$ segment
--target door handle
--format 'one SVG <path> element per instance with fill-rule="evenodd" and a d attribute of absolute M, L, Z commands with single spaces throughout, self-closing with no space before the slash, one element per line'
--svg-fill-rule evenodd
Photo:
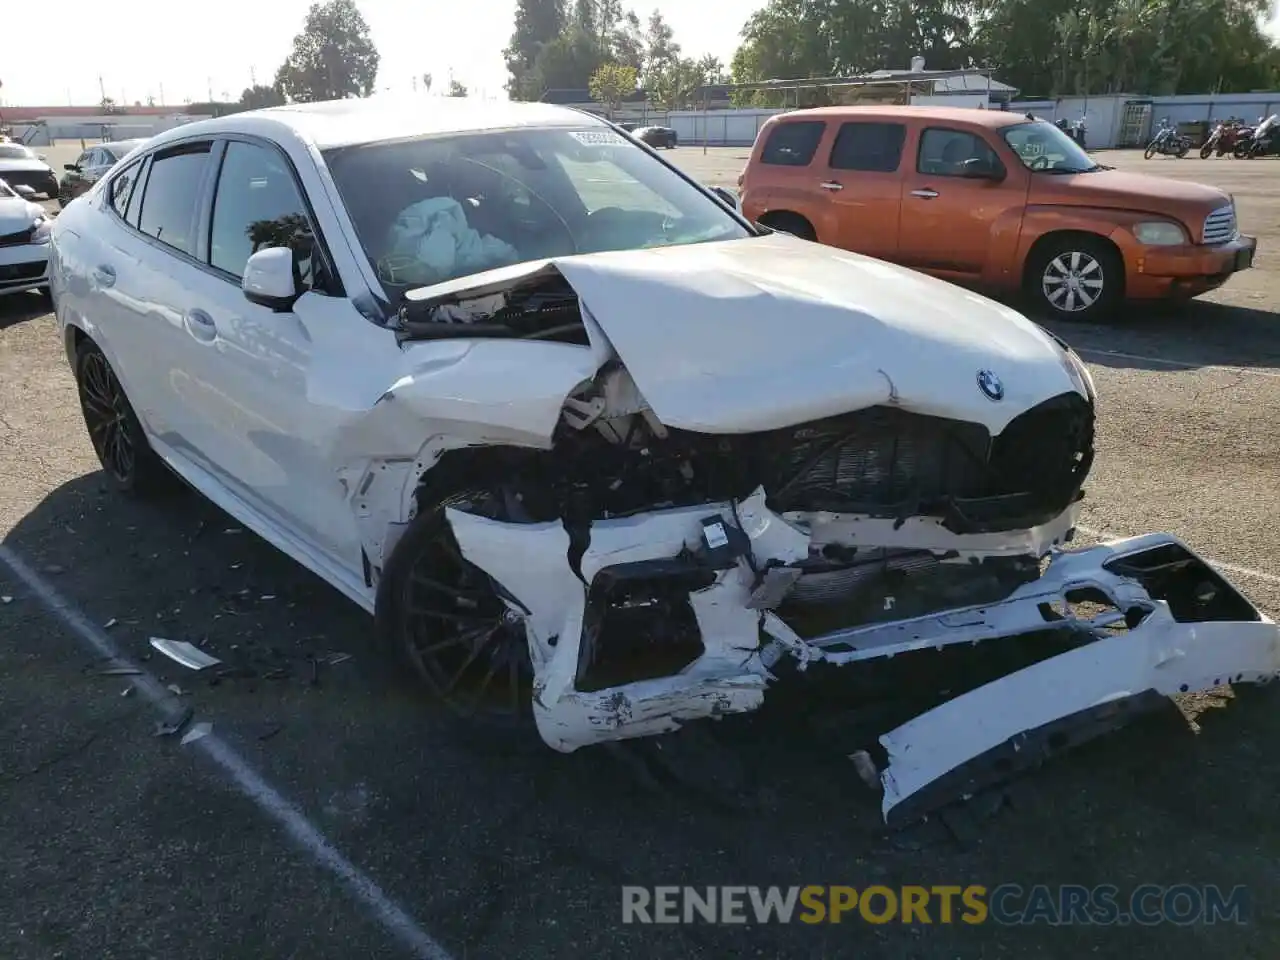
<path fill-rule="evenodd" d="M 819 184 L 820 188 L 830 191 L 838 191 L 843 189 L 843 185 L 834 181 L 824 181 Z"/>
<path fill-rule="evenodd" d="M 188 332 L 196 339 L 202 342 L 212 342 L 217 337 L 217 328 L 212 318 L 202 310 L 192 309 L 184 313 L 184 324 Z"/>
<path fill-rule="evenodd" d="M 116 278 L 116 274 L 113 268 L 108 265 L 100 265 L 92 270 L 92 276 L 95 282 L 101 287 L 108 288 L 114 285 Z"/>
<path fill-rule="evenodd" d="M 928 188 L 912 190 L 910 196 L 917 198 L 924 199 L 931 199 L 935 198 L 939 195 L 937 191 Z"/>

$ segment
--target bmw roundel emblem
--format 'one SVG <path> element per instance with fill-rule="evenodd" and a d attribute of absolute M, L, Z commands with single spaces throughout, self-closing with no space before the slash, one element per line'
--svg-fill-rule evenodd
<path fill-rule="evenodd" d="M 996 402 L 1002 400 L 1004 393 L 1004 387 L 1002 382 L 994 372 L 984 369 L 977 372 L 977 384 L 982 393 L 989 399 Z"/>

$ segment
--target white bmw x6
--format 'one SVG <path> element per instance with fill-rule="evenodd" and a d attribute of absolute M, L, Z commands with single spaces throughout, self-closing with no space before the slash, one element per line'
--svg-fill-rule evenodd
<path fill-rule="evenodd" d="M 1000 638 L 1025 648 L 1024 666 L 981 684 L 952 684 L 949 698 L 867 745 L 883 788 L 885 817 L 906 817 L 1099 729 L 1158 694 L 1273 676 L 1280 665 L 1276 626 L 1177 538 L 1161 534 L 1069 550 L 1094 452 L 1094 387 L 1083 362 L 1063 343 L 1006 306 L 914 272 L 760 228 L 642 144 L 599 119 L 555 106 L 436 98 L 404 102 L 374 98 L 255 111 L 176 128 L 150 141 L 57 218 L 52 236 L 52 294 L 89 434 L 106 472 L 124 492 L 147 494 L 173 473 L 375 615 L 378 636 L 406 658 L 435 696 L 476 722 L 529 722 L 554 749 L 667 732 L 691 720 L 755 710 L 769 687 L 819 663 L 853 678 L 887 656 L 932 656 Z"/>

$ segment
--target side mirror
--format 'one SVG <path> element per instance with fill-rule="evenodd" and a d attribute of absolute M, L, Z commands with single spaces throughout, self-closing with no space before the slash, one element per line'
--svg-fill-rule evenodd
<path fill-rule="evenodd" d="M 47 157 L 44 155 L 38 155 L 37 159 L 43 162 L 47 161 Z"/>
<path fill-rule="evenodd" d="M 250 302 L 267 307 L 277 312 L 286 312 L 291 309 L 299 296 L 295 275 L 294 255 L 292 249 L 285 247 L 275 247 L 258 251 L 250 256 L 246 263 L 242 280 L 242 292 Z"/>
<path fill-rule="evenodd" d="M 741 213 L 741 206 L 739 198 L 736 193 L 728 188 L 713 185 L 710 189 L 718 198 L 728 206 Z"/>
<path fill-rule="evenodd" d="M 72 172 L 77 172 L 79 169 L 79 165 L 75 163 L 65 163 L 64 166 L 64 170 Z"/>
<path fill-rule="evenodd" d="M 961 168 L 961 174 L 963 178 L 969 179 L 986 180 L 994 182 L 1002 181 L 1005 177 L 1005 172 L 1001 166 L 994 166 L 989 162 L 980 158 L 971 158 L 964 161 Z"/>
<path fill-rule="evenodd" d="M 24 199 L 31 200 L 37 195 L 35 189 L 26 184 L 18 184 L 13 187 L 16 193 Z"/>

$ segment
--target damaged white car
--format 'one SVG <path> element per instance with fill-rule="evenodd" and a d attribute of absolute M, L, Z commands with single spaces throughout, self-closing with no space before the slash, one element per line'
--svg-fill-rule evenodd
<path fill-rule="evenodd" d="M 1163 534 L 1068 551 L 1094 452 L 1094 388 L 1086 367 L 1065 345 L 1009 308 L 914 272 L 751 226 L 722 199 L 599 119 L 549 105 L 376 99 L 275 108 L 182 126 L 157 137 L 55 221 L 51 270 L 56 310 L 90 434 L 106 471 L 125 491 L 153 490 L 170 470 L 375 615 L 380 637 L 405 656 L 438 698 L 476 721 L 531 715 L 544 741 L 558 750 L 671 731 L 692 720 L 753 711 L 787 675 L 828 666 L 852 680 L 886 658 L 1000 641 L 1019 646 L 1022 666 L 962 690 L 870 743 L 889 819 L 906 819 L 1110 722 L 1150 696 L 1273 677 L 1280 668 L 1277 627 L 1177 539 Z"/>

